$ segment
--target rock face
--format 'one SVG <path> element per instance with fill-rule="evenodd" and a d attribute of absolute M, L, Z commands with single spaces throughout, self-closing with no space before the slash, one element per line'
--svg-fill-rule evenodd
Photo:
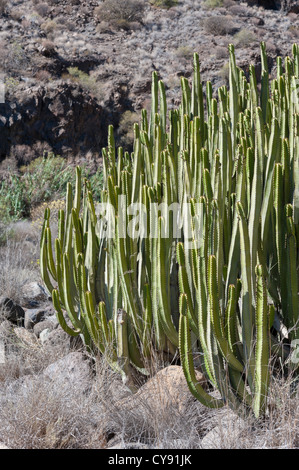
<path fill-rule="evenodd" d="M 2 137 L 0 144 L 0 160 L 9 154 L 12 145 L 24 145 L 32 147 L 39 142 L 43 142 L 48 150 L 60 155 L 83 155 L 89 152 L 98 153 L 105 144 L 107 128 L 105 114 L 100 105 L 87 93 L 80 89 L 78 85 L 67 83 L 61 80 L 57 80 L 46 84 L 29 87 L 24 90 L 18 90 L 13 100 L 0 104 L 0 130 Z"/>
<path fill-rule="evenodd" d="M 266 9 L 281 10 L 285 11 L 289 13 L 293 12 L 294 13 L 298 13 L 299 11 L 299 4 L 298 0 L 247 0 L 248 5 L 255 5 L 264 7 Z"/>

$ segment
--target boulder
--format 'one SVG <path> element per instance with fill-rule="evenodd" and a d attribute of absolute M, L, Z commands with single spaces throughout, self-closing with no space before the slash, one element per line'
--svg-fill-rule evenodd
<path fill-rule="evenodd" d="M 41 303 L 46 301 L 50 298 L 44 287 L 39 283 L 35 281 L 32 282 L 28 283 L 27 283 L 22 287 L 22 291 L 24 302 L 22 305 L 27 308 L 32 308 L 37 306 Z"/>
<path fill-rule="evenodd" d="M 144 403 L 152 414 L 154 412 L 160 413 L 161 408 L 171 407 L 175 407 L 178 411 L 183 413 L 188 406 L 193 397 L 188 387 L 182 368 L 179 366 L 171 365 L 161 370 L 145 383 L 136 393 L 121 401 L 122 402 L 117 404 L 129 411 L 134 409 L 134 412 L 138 412 L 138 407 L 140 407 L 140 413 L 144 412 Z M 207 386 L 207 382 L 202 372 L 196 371 L 196 376 L 198 381 L 205 389 Z"/>
<path fill-rule="evenodd" d="M 46 333 L 42 336 L 42 343 L 45 348 L 51 348 L 57 350 L 59 350 L 60 353 L 63 352 L 66 354 L 70 351 L 71 339 L 71 337 L 61 328 L 56 328 L 51 331 L 50 332 L 49 328 L 45 329 Z"/>
<path fill-rule="evenodd" d="M 246 424 L 244 420 L 240 417 L 236 415 L 233 411 L 229 409 L 220 410 L 218 419 L 219 424 L 217 425 L 206 434 L 201 441 L 201 449 L 234 449 L 239 448 L 238 445 L 239 439 L 240 441 L 242 431 L 246 428 Z"/>
<path fill-rule="evenodd" d="M 74 389 L 74 393 L 87 393 L 91 389 L 93 378 L 90 362 L 83 353 L 77 352 L 71 352 L 71 353 L 51 364 L 43 371 L 43 375 L 57 382 L 62 386 L 67 386 L 71 385 Z"/>
<path fill-rule="evenodd" d="M 25 312 L 24 323 L 24 327 L 29 330 L 32 330 L 34 326 L 45 319 L 47 315 L 47 311 L 43 309 L 37 309 L 39 308 L 35 309 L 27 309 Z"/>
<path fill-rule="evenodd" d="M 33 327 L 33 331 L 35 335 L 36 335 L 39 339 L 41 334 L 44 330 L 48 330 L 49 333 L 53 330 L 58 326 L 58 322 L 56 318 L 57 317 L 52 316 L 54 317 L 49 317 L 45 319 L 38 323 L 36 323 Z"/>
<path fill-rule="evenodd" d="M 11 299 L 7 297 L 3 296 L 4 297 L 0 297 L 0 310 L 4 319 L 11 321 L 13 323 L 23 326 L 24 322 L 25 312 L 23 308 Z"/>
<path fill-rule="evenodd" d="M 26 346 L 35 348 L 39 347 L 37 338 L 36 337 L 33 333 L 27 330 L 23 327 L 14 327 L 13 332 L 17 337 L 20 342 Z"/>

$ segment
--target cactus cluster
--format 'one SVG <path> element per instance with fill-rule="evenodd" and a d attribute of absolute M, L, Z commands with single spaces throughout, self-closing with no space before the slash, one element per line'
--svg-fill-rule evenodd
<path fill-rule="evenodd" d="M 151 112 L 142 111 L 141 122 L 134 125 L 134 144 L 132 154 L 115 146 L 113 127 L 109 127 L 107 148 L 103 149 L 104 186 L 100 201 L 94 201 L 90 184 L 85 178 L 82 185 L 81 170 L 77 168 L 76 188 L 68 187 L 65 210 L 59 212 L 58 238 L 51 242 L 50 211 L 46 209 L 41 241 L 41 274 L 52 297 L 60 324 L 70 335 L 81 335 L 90 351 L 99 350 L 114 368 L 121 373 L 129 386 L 134 389 L 134 370 L 147 374 L 154 351 L 174 356 L 178 353 L 191 392 L 206 406 L 219 407 L 227 403 L 234 408 L 246 405 L 259 417 L 265 410 L 270 379 L 269 362 L 273 354 L 286 358 L 286 353 L 280 343 L 282 325 L 289 330 L 289 341 L 299 338 L 299 254 L 299 45 L 292 46 L 292 57 L 277 58 L 277 77 L 270 82 L 265 44 L 261 43 L 261 85 L 259 89 L 254 66 L 250 66 L 248 78 L 237 65 L 233 45 L 229 45 L 229 90 L 224 85 L 214 92 L 211 82 L 202 83 L 198 54 L 194 53 L 194 73 L 191 85 L 185 77 L 181 78 L 182 100 L 179 108 L 168 111 L 164 83 L 153 72 Z M 210 384 L 219 390 L 221 398 L 216 398 L 198 384 L 195 377 L 194 352 L 199 356 L 200 365 Z"/>

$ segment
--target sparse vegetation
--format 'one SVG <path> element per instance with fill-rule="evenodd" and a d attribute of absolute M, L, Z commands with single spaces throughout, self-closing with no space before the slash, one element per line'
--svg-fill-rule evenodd
<path fill-rule="evenodd" d="M 237 30 L 235 29 L 237 29 L 230 16 L 212 16 L 207 18 L 203 21 L 204 30 L 206 31 L 206 32 L 215 36 L 222 36 L 226 35 L 231 34 Z"/>
<path fill-rule="evenodd" d="M 162 8 L 166 8 L 167 9 L 177 5 L 178 4 L 178 0 L 150 0 L 150 3 L 155 6 L 158 7 Z"/>
<path fill-rule="evenodd" d="M 229 79 L 229 64 L 228 62 L 224 64 L 219 71 L 219 75 L 224 82 L 225 80 L 226 85 L 228 85 Z"/>
<path fill-rule="evenodd" d="M 0 15 L 2 15 L 5 11 L 8 1 L 9 0 L 0 0 Z"/>
<path fill-rule="evenodd" d="M 123 145 L 125 149 L 131 148 L 134 140 L 134 133 L 133 129 L 134 123 L 139 122 L 139 115 L 135 112 L 133 112 L 128 110 L 123 113 L 123 114 L 121 118 L 118 131 L 120 138 L 121 145 Z"/>
<path fill-rule="evenodd" d="M 72 168 L 68 166 L 65 159 L 50 154 L 45 157 L 41 157 L 34 160 L 28 165 L 20 168 L 20 172 L 11 173 L 10 176 L 0 183 L 0 217 L 2 221 L 7 223 L 24 218 L 30 217 L 32 209 L 44 201 L 56 200 L 64 197 L 66 190 L 67 182 L 74 182 L 74 173 Z M 99 193 L 101 188 L 102 176 L 100 168 L 92 177 L 95 185 L 96 195 L 99 199 Z"/>
<path fill-rule="evenodd" d="M 222 1 L 224 0 L 207 0 L 204 2 L 204 6 L 207 8 L 215 8 L 222 7 L 224 2 Z"/>
<path fill-rule="evenodd" d="M 255 34 L 251 31 L 246 29 L 243 29 L 234 35 L 233 40 L 234 44 L 239 47 L 248 47 L 252 45 L 253 44 L 258 42 L 258 40 Z"/>
<path fill-rule="evenodd" d="M 41 24 L 41 28 L 45 33 L 47 36 L 52 37 L 58 26 L 56 22 L 53 20 L 49 20 Z"/>
<path fill-rule="evenodd" d="M 128 0 L 124 1 L 114 0 L 105 0 L 100 6 L 95 8 L 94 13 L 99 21 L 106 21 L 115 26 L 125 29 L 130 29 L 130 24 L 136 22 L 141 22 L 143 17 L 143 13 L 145 8 L 145 2 L 141 0 Z"/>
<path fill-rule="evenodd" d="M 103 99 L 103 94 L 101 84 L 96 81 L 92 76 L 82 71 L 76 67 L 70 67 L 66 70 L 68 70 L 68 74 L 64 74 L 63 77 L 65 79 L 69 79 L 77 83 L 89 92 L 100 100 Z"/>
<path fill-rule="evenodd" d="M 176 53 L 177 57 L 187 59 L 185 60 L 189 60 L 191 59 L 193 55 L 193 51 L 191 47 L 187 45 L 183 45 L 177 48 Z"/>

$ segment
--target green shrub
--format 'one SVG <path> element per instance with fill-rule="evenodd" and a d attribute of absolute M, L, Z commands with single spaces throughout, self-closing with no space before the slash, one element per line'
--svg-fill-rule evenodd
<path fill-rule="evenodd" d="M 243 29 L 234 35 L 234 44 L 241 47 L 248 47 L 253 43 L 257 43 L 258 41 L 256 36 L 252 31 L 245 29 Z"/>
<path fill-rule="evenodd" d="M 150 3 L 156 7 L 167 8 L 167 9 L 177 5 L 178 4 L 178 0 L 150 0 Z"/>
<path fill-rule="evenodd" d="M 69 79 L 74 82 L 79 84 L 82 88 L 86 90 L 100 100 L 103 98 L 102 87 L 93 77 L 86 73 L 82 71 L 76 67 L 70 67 L 66 70 L 68 70 L 68 74 L 64 74 L 63 77 L 65 79 Z"/>
<path fill-rule="evenodd" d="M 65 197 L 67 182 L 74 182 L 74 175 L 73 171 L 64 158 L 50 154 L 49 156 L 37 158 L 28 165 L 21 168 L 19 174 L 12 174 L 0 184 L 0 218 L 3 224 L 23 218 L 29 217 L 33 208 L 41 203 L 55 199 L 56 200 Z M 84 168 L 84 175 L 91 177 L 95 185 L 96 197 L 100 198 L 100 192 L 102 181 L 102 173 L 100 168 L 92 177 L 88 170 Z"/>
<path fill-rule="evenodd" d="M 229 80 L 229 63 L 225 63 L 221 68 L 219 71 L 218 75 L 228 84 Z"/>
<path fill-rule="evenodd" d="M 208 8 L 213 8 L 222 7 L 223 5 L 223 0 L 207 0 L 204 2 L 204 6 Z"/>
<path fill-rule="evenodd" d="M 193 51 L 191 47 L 187 45 L 183 45 L 177 48 L 176 53 L 177 57 L 181 58 L 190 59 L 193 57 Z"/>
<path fill-rule="evenodd" d="M 119 133 L 121 145 L 122 145 L 126 148 L 131 147 L 133 143 L 134 137 L 134 133 L 133 129 L 134 123 L 139 121 L 139 115 L 136 113 L 128 110 L 123 113 L 123 114 L 120 120 L 118 132 Z"/>

